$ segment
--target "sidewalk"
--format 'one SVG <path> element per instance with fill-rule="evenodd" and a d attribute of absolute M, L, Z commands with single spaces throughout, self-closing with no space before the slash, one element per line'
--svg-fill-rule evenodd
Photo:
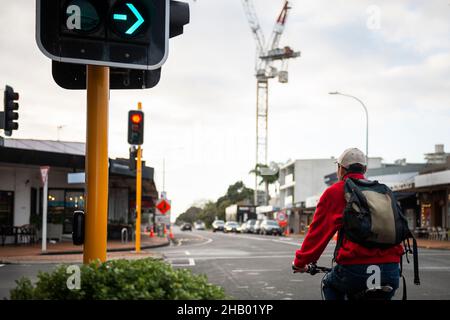
<path fill-rule="evenodd" d="M 417 238 L 417 245 L 419 248 L 432 249 L 437 249 L 450 250 L 450 241 L 445 241 L 433 240 L 423 239 L 419 238 L 418 240 Z M 296 239 L 302 239 L 306 236 L 302 234 L 292 234 L 287 237 L 290 237 Z M 411 246 L 412 246 L 412 242 L 410 241 Z"/>
<path fill-rule="evenodd" d="M 63 241 L 55 244 L 47 243 L 47 253 L 41 253 L 41 243 L 30 245 L 25 244 L 19 245 L 6 245 L 3 247 L 0 246 L 0 263 L 6 264 L 15 263 L 82 263 L 83 259 L 83 246 L 76 246 L 68 241 Z M 153 253 L 149 251 L 142 251 L 140 254 L 135 252 L 134 242 L 122 243 L 119 241 L 108 241 L 107 248 L 108 252 L 107 255 L 107 260 L 116 259 L 139 259 L 151 257 L 156 258 L 162 258 L 159 254 Z M 141 250 L 149 249 L 169 245 L 170 243 L 167 237 L 157 237 L 149 238 L 148 233 L 144 233 L 141 238 Z"/>

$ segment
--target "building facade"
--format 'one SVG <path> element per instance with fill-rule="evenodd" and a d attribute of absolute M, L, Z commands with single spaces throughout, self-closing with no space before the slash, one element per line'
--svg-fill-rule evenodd
<path fill-rule="evenodd" d="M 72 218 L 74 210 L 85 210 L 85 185 L 83 179 L 74 183 L 69 179 L 69 175 L 84 172 L 85 156 L 85 143 L 53 141 L 2 139 L 0 143 L 0 225 L 8 227 L 16 227 L 26 225 L 35 225 L 39 231 L 42 224 L 43 200 L 43 190 L 40 170 L 41 166 L 49 166 L 48 183 L 47 213 L 48 235 L 49 239 L 61 240 L 66 235 L 70 235 L 72 231 Z M 108 232 L 110 237 L 117 237 L 117 227 L 133 225 L 135 217 L 135 173 L 130 170 L 127 159 L 109 159 L 109 168 Z M 149 216 L 152 211 L 158 195 L 153 179 L 153 168 L 143 166 L 143 221 L 145 225 L 145 215 Z M 9 237 L 6 242 L 10 242 L 14 239 Z"/>

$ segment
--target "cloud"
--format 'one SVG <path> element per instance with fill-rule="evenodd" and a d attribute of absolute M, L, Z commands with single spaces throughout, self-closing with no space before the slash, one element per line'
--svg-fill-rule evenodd
<path fill-rule="evenodd" d="M 354 95 L 363 100 L 369 110 L 369 153 L 373 156 L 382 156 L 387 162 L 406 157 L 409 161 L 423 161 L 423 153 L 432 151 L 435 143 L 450 145 L 448 126 L 450 118 L 450 74 L 448 1 L 380 1 L 338 0 L 332 1 L 293 1 L 288 23 L 281 43 L 301 51 L 301 57 L 289 62 L 289 84 L 281 84 L 274 80 L 270 82 L 269 125 L 269 159 L 282 162 L 290 158 L 326 158 L 339 155 L 348 145 L 365 149 L 365 114 L 357 101 L 341 96 L 330 96 L 327 92 L 336 90 Z M 228 186 L 239 179 L 253 187 L 253 177 L 247 173 L 254 166 L 255 150 L 255 85 L 254 70 L 255 44 L 239 0 L 191 1 L 191 23 L 185 27 L 183 35 L 170 40 L 169 59 L 163 67 L 160 84 L 151 90 L 111 91 L 109 121 L 110 157 L 128 157 L 128 146 L 126 140 L 127 112 L 142 101 L 146 117 L 144 158 L 149 166 L 154 166 L 157 186 L 162 189 L 162 163 L 166 160 L 166 190 L 172 201 L 174 213 L 180 213 L 197 199 L 216 199 L 225 193 Z M 39 52 L 34 39 L 34 0 L 0 1 L 0 19 L 3 25 L 14 26 L 13 33 L 0 31 L 0 83 L 11 85 L 21 93 L 20 130 L 14 133 L 15 138 L 57 139 L 57 125 L 66 125 L 59 131 L 62 140 L 81 141 L 85 140 L 86 102 L 85 92 L 62 90 L 52 81 L 50 61 Z M 256 10 L 267 39 L 283 2 L 255 0 Z M 380 29 L 368 28 L 369 8 L 374 5 L 380 8 Z"/>

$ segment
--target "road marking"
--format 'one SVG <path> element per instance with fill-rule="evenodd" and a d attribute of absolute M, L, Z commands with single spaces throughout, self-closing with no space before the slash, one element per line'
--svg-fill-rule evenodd
<path fill-rule="evenodd" d="M 297 243 L 289 242 L 285 240 L 284 241 L 282 240 L 276 240 L 272 239 L 272 242 L 274 242 L 286 244 L 292 245 L 300 247 L 302 243 L 302 242 Z"/>
<path fill-rule="evenodd" d="M 262 289 L 267 289 L 271 290 L 276 288 L 272 286 L 273 287 L 266 287 Z"/>
<path fill-rule="evenodd" d="M 276 271 L 282 271 L 279 269 L 236 269 L 231 271 L 232 272 L 238 273 L 247 272 L 259 272 Z"/>
<path fill-rule="evenodd" d="M 247 275 L 260 275 L 260 273 L 256 272 L 251 272 L 247 273 Z"/>
<path fill-rule="evenodd" d="M 191 255 L 189 251 L 185 251 L 186 256 L 187 255 Z"/>
<path fill-rule="evenodd" d="M 435 266 L 437 267 L 431 266 L 427 267 L 419 266 L 419 270 L 424 270 L 441 271 L 450 271 L 450 267 L 441 267 Z"/>
<path fill-rule="evenodd" d="M 4 264 L 0 264 L 0 267 L 4 267 L 6 265 Z"/>
<path fill-rule="evenodd" d="M 195 260 L 192 258 L 190 258 L 189 257 L 187 265 L 186 263 L 173 263 L 177 260 L 187 260 L 185 259 L 180 259 L 168 260 L 171 264 L 171 265 L 176 267 L 187 266 L 195 266 Z"/>
<path fill-rule="evenodd" d="M 294 282 L 302 282 L 305 280 L 301 279 L 292 279 L 289 281 Z"/>

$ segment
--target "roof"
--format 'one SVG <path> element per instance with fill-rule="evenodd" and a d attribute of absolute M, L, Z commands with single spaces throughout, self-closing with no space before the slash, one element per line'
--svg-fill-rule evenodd
<path fill-rule="evenodd" d="M 399 165 L 386 165 L 380 168 L 376 168 L 368 169 L 366 175 L 369 176 L 373 176 L 392 175 L 404 173 L 420 172 L 425 166 L 427 164 L 423 163 L 411 163 L 413 164 Z"/>
<path fill-rule="evenodd" d="M 21 149 L 28 150 L 40 151 L 76 155 L 85 155 L 85 143 L 81 142 L 74 142 L 58 141 L 46 140 L 24 139 L 2 139 L 2 146 L 9 148 Z"/>

